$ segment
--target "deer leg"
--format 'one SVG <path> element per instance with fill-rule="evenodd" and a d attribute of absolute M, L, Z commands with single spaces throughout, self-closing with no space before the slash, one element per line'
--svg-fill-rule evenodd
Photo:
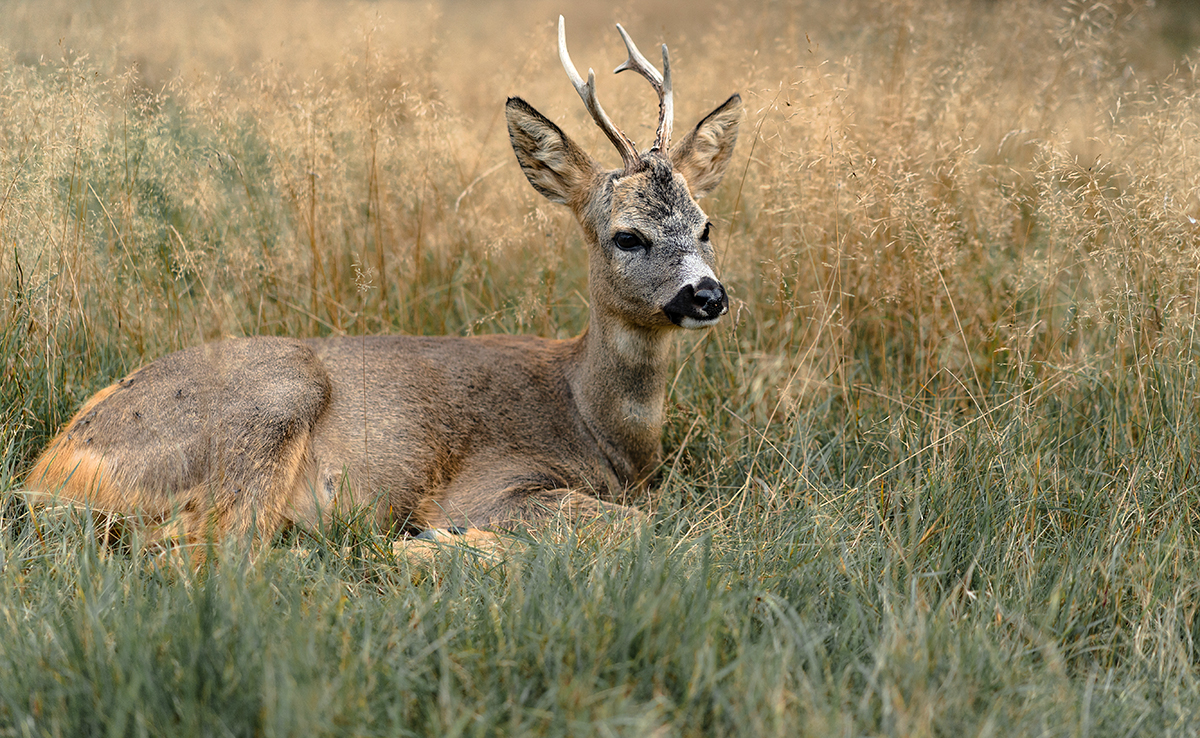
<path fill-rule="evenodd" d="M 289 509 L 295 506 L 297 496 L 308 493 L 315 466 L 309 447 L 310 433 L 301 433 L 279 443 L 266 453 L 256 453 L 256 463 L 248 464 L 246 459 L 241 458 L 217 465 L 212 482 L 195 491 L 163 532 L 181 538 L 191 547 L 229 538 L 243 542 L 256 551 L 269 544 L 282 525 Z"/>
<path fill-rule="evenodd" d="M 495 531 L 536 530 L 544 528 L 547 522 L 561 516 L 577 526 L 606 522 L 621 530 L 632 530 L 648 521 L 646 514 L 635 508 L 605 501 L 569 488 L 544 490 L 514 490 L 504 493 L 505 505 L 492 506 L 487 520 L 467 520 L 485 527 L 462 527 L 448 523 L 444 511 L 427 511 L 425 520 L 436 520 L 440 527 L 429 527 L 416 536 L 404 538 L 393 543 L 393 552 L 411 561 L 428 561 L 440 550 L 458 548 L 493 559 L 501 558 L 518 543 L 511 537 Z"/>
<path fill-rule="evenodd" d="M 298 493 L 309 488 L 313 465 L 309 451 L 309 433 L 301 433 L 259 453 L 254 463 L 248 463 L 244 456 L 232 454 L 214 464 L 209 480 L 186 489 L 169 492 L 154 489 L 148 479 L 110 474 L 99 483 L 81 475 L 76 480 L 70 477 L 49 493 L 40 493 L 38 502 L 53 500 L 91 507 L 104 523 L 98 529 L 106 543 L 116 543 L 135 530 L 143 550 L 158 551 L 185 548 L 195 564 L 202 562 L 208 541 L 221 541 L 231 537 L 244 542 L 256 550 L 268 544 L 283 522 L 287 510 Z"/>
<path fill-rule="evenodd" d="M 511 537 L 475 528 L 448 527 L 426 529 L 416 536 L 402 538 L 392 544 L 394 554 L 411 562 L 426 562 L 432 559 L 439 551 L 456 549 L 493 561 L 502 559 L 514 546 L 520 546 L 519 542 Z"/>
<path fill-rule="evenodd" d="M 508 508 L 510 515 L 508 520 L 492 522 L 488 527 L 525 527 L 536 526 L 561 515 L 576 525 L 585 525 L 597 522 L 603 522 L 622 527 L 635 527 L 647 521 L 647 515 L 636 508 L 605 501 L 593 496 L 570 489 L 550 489 L 552 490 L 522 491 L 515 493 Z"/>

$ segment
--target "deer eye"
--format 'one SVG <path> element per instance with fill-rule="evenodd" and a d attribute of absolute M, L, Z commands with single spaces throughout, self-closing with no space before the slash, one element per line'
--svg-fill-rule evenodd
<path fill-rule="evenodd" d="M 624 251 L 633 251 L 648 248 L 648 245 L 642 237 L 635 233 L 627 231 L 619 231 L 613 235 L 613 243 L 620 249 Z"/>
<path fill-rule="evenodd" d="M 711 222 L 706 223 L 703 231 L 700 237 L 700 241 L 708 241 L 710 237 Z"/>

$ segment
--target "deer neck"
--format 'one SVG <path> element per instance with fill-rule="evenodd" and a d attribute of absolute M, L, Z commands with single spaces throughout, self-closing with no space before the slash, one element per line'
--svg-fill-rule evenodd
<path fill-rule="evenodd" d="M 572 379 L 572 387 L 582 417 L 615 472 L 628 484 L 640 483 L 659 460 L 668 366 L 669 329 L 649 329 L 632 326 L 615 316 L 598 312 L 594 309 L 589 326 L 581 338 L 582 343 L 581 360 Z"/>

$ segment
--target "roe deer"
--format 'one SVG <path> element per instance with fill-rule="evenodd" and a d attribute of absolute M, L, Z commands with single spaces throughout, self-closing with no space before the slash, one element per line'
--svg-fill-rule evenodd
<path fill-rule="evenodd" d="M 640 513 L 620 503 L 643 488 L 659 461 L 669 343 L 674 329 L 711 327 L 729 309 L 726 292 L 714 274 L 709 220 L 695 201 L 718 185 L 729 162 L 742 112 L 735 93 L 671 147 L 672 91 L 667 47 L 660 75 L 618 24 L 629 58 L 614 71 L 633 70 L 648 79 L 659 96 L 660 112 L 654 144 L 643 154 L 607 117 L 596 97 L 593 72 L 585 83 L 570 60 L 560 16 L 558 46 L 561 62 L 592 117 L 620 152 L 623 168 L 607 172 L 554 124 L 519 97 L 507 99 L 507 126 L 517 159 L 530 184 L 549 200 L 570 206 L 586 236 L 589 264 L 590 322 L 583 334 L 568 341 L 509 335 L 466 337 L 383 336 L 310 339 L 251 337 L 211 343 L 162 357 L 93 395 L 44 451 L 25 480 L 33 499 L 66 499 L 102 512 L 136 515 L 154 535 L 197 541 L 206 536 L 269 540 L 286 522 L 317 526 L 341 505 L 369 506 L 383 523 L 408 532 L 528 526 L 559 511 L 582 520 L 606 514 L 635 519 Z"/>

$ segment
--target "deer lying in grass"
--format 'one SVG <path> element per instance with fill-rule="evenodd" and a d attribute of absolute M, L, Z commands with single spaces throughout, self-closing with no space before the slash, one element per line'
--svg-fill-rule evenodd
<path fill-rule="evenodd" d="M 618 502 L 641 490 L 659 461 L 669 343 L 676 328 L 708 328 L 728 311 L 727 293 L 714 275 L 710 223 L 695 200 L 717 186 L 730 160 L 741 112 L 736 93 L 673 146 L 671 73 L 665 44 L 662 75 L 647 61 L 618 24 L 630 57 L 615 71 L 632 70 L 650 80 L 661 102 L 654 145 L 642 154 L 605 113 L 597 99 L 592 71 L 584 83 L 568 56 L 561 16 L 558 54 L 591 115 L 621 154 L 623 168 L 607 172 L 554 124 L 519 97 L 507 100 L 507 125 L 518 162 L 532 186 L 550 200 L 570 206 L 585 234 L 589 259 L 590 323 L 583 335 L 567 341 L 524 336 L 442 337 L 391 336 L 313 339 L 254 337 L 212 343 L 165 356 L 91 397 L 37 460 L 25 484 L 36 499 L 67 499 L 99 511 L 137 516 L 150 538 L 269 540 L 286 522 L 317 526 L 340 506 L 370 506 L 383 523 L 409 532 L 529 526 L 560 512 L 579 520 L 600 516 L 637 517 L 637 511 Z"/>

